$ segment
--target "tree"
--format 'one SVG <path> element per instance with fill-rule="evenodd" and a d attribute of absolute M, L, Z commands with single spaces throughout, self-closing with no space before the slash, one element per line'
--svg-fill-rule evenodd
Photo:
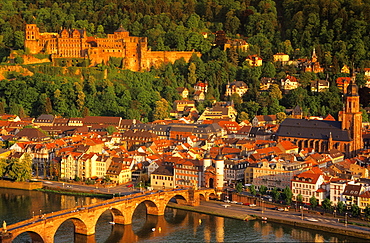
<path fill-rule="evenodd" d="M 240 183 L 237 183 L 236 188 L 237 192 L 239 193 L 243 191 L 243 187 L 242 183 L 238 182 Z"/>
<path fill-rule="evenodd" d="M 344 212 L 345 208 L 345 204 L 341 201 L 339 201 L 337 205 L 338 212 L 342 214 Z"/>
<path fill-rule="evenodd" d="M 290 205 L 292 201 L 293 194 L 289 186 L 286 186 L 286 187 L 283 191 L 284 198 L 287 205 Z"/>
<path fill-rule="evenodd" d="M 287 117 L 285 112 L 278 112 L 276 115 L 277 123 L 279 123 L 279 124 L 285 120 L 286 118 Z"/>
<path fill-rule="evenodd" d="M 317 198 L 316 200 L 315 196 L 312 196 L 309 200 L 310 204 L 311 204 L 312 209 L 317 207 L 318 202 L 317 204 Z"/>
<path fill-rule="evenodd" d="M 248 113 L 247 113 L 243 111 L 238 115 L 237 121 L 238 119 L 239 124 L 240 123 L 246 120 L 249 120 L 249 116 Z"/>
<path fill-rule="evenodd" d="M 275 201 L 278 201 L 280 198 L 280 193 L 276 187 L 275 186 L 271 192 L 272 196 Z"/>
<path fill-rule="evenodd" d="M 16 181 L 25 181 L 31 179 L 32 175 L 32 160 L 30 155 L 26 153 L 23 159 L 10 159 L 8 163 L 7 173 L 10 178 Z"/>
<path fill-rule="evenodd" d="M 303 196 L 300 194 L 298 194 L 296 200 L 297 202 L 302 203 L 303 201 Z"/>
<path fill-rule="evenodd" d="M 279 87 L 280 86 L 276 84 L 272 84 L 269 89 L 269 96 L 273 99 L 281 100 L 282 98 L 282 92 Z"/>
<path fill-rule="evenodd" d="M 364 210 L 365 218 L 367 218 L 367 220 L 370 220 L 370 205 L 367 205 L 365 209 Z"/>
<path fill-rule="evenodd" d="M 195 64 L 194 63 L 190 63 L 189 67 L 188 68 L 189 73 L 188 76 L 188 83 L 192 85 L 195 84 L 197 79 L 196 74 L 196 70 L 197 68 Z"/>
<path fill-rule="evenodd" d="M 0 177 L 1 179 L 4 175 L 6 171 L 7 165 L 6 160 L 4 159 L 0 159 Z"/>
<path fill-rule="evenodd" d="M 156 120 L 162 120 L 168 117 L 169 115 L 169 109 L 170 107 L 166 99 L 163 98 L 155 102 L 155 106 L 153 115 L 153 119 Z"/>
<path fill-rule="evenodd" d="M 354 206 L 353 204 L 351 208 L 352 214 L 355 218 L 356 217 L 360 215 L 360 209 L 355 203 Z"/>
<path fill-rule="evenodd" d="M 259 189 L 259 192 L 262 194 L 266 194 L 267 190 L 267 187 L 263 185 L 261 185 Z"/>
<path fill-rule="evenodd" d="M 325 198 L 322 203 L 322 206 L 325 210 L 326 211 L 331 209 L 332 203 L 330 200 L 331 199 Z"/>
<path fill-rule="evenodd" d="M 109 135 L 111 135 L 115 132 L 117 131 L 116 127 L 112 126 L 108 126 L 106 129 Z"/>
<path fill-rule="evenodd" d="M 249 188 L 251 194 L 255 196 L 257 193 L 254 185 L 250 185 Z"/>
<path fill-rule="evenodd" d="M 276 74 L 276 70 L 274 65 L 270 62 L 268 62 L 263 66 L 262 71 L 262 76 L 264 77 L 275 78 Z"/>

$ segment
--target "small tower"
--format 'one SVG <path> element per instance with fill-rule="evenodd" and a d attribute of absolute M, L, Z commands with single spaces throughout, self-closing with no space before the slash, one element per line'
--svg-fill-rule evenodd
<path fill-rule="evenodd" d="M 317 61 L 317 57 L 316 53 L 315 48 L 313 49 L 312 60 L 311 58 L 312 63 L 316 63 Z"/>
<path fill-rule="evenodd" d="M 205 155 L 203 159 L 203 171 L 207 170 L 205 169 L 212 165 L 212 161 L 211 157 L 209 153 L 205 154 Z"/>
<path fill-rule="evenodd" d="M 221 190 L 223 189 L 224 181 L 224 160 L 222 155 L 220 153 L 216 158 L 215 164 L 216 172 L 216 186 L 215 184 L 216 189 Z"/>

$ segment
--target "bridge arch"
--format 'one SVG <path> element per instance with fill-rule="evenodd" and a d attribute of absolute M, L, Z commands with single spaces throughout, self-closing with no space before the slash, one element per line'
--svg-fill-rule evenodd
<path fill-rule="evenodd" d="M 168 199 L 168 200 L 165 205 L 167 206 L 169 202 L 176 202 L 178 204 L 187 204 L 188 200 L 185 198 L 186 197 L 180 194 L 176 194 L 174 195 Z"/>
<path fill-rule="evenodd" d="M 25 232 L 20 232 L 20 234 L 13 236 L 14 238 L 13 242 L 21 242 L 17 240 L 17 238 L 19 239 L 23 236 L 21 235 L 29 234 L 27 235 L 31 238 L 32 242 L 33 243 L 43 243 L 45 242 L 41 235 L 39 233 L 32 231 L 23 231 Z"/>
<path fill-rule="evenodd" d="M 207 196 L 201 193 L 199 193 L 199 200 L 202 201 L 207 201 Z"/>
<path fill-rule="evenodd" d="M 64 220 L 64 221 L 60 223 L 58 227 L 55 228 L 55 231 L 53 237 L 54 238 L 57 232 L 61 227 L 64 224 L 68 221 L 72 222 L 74 226 L 74 233 L 77 234 L 85 235 L 89 235 L 92 233 L 90 233 L 86 224 L 84 221 L 78 218 L 74 217 L 71 217 Z M 95 228 L 95 225 L 94 226 Z"/>
<path fill-rule="evenodd" d="M 138 205 L 143 204 L 146 206 L 146 210 L 147 214 L 154 215 L 159 215 L 163 213 L 161 212 L 160 211 L 159 206 L 154 201 L 150 200 L 144 200 L 139 203 L 137 203 L 137 204 L 134 211 L 135 211 L 138 206 Z"/>

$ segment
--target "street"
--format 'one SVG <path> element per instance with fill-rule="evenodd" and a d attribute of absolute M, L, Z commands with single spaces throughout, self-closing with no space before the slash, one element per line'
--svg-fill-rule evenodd
<path fill-rule="evenodd" d="M 280 211 L 276 210 L 271 207 L 262 207 L 258 206 L 254 207 L 244 206 L 246 205 L 231 204 L 226 208 L 224 202 L 214 201 L 201 201 L 201 205 L 218 210 L 230 210 L 237 211 L 241 213 L 246 213 L 250 215 L 255 215 L 259 217 L 266 217 L 268 222 L 269 219 L 278 219 L 290 221 L 297 221 L 295 222 L 303 221 L 306 223 L 308 223 L 320 226 L 321 225 L 329 227 L 338 228 L 343 228 L 343 230 L 350 229 L 365 231 L 370 233 L 370 228 L 368 227 L 353 225 L 349 224 L 345 225 L 342 218 L 339 223 L 338 218 L 328 217 L 320 215 L 313 214 L 309 214 L 306 212 L 300 213 L 302 212 L 288 211 Z"/>

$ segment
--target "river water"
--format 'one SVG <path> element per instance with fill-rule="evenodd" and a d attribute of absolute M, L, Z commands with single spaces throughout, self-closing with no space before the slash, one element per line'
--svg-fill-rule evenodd
<path fill-rule="evenodd" d="M 96 227 L 96 234 L 87 238 L 73 233 L 73 225 L 72 221 L 67 221 L 60 226 L 54 238 L 54 242 L 59 243 L 83 242 L 90 241 L 92 236 L 97 243 L 134 242 L 253 242 L 359 242 L 360 239 L 309 230 L 273 223 L 257 221 L 244 221 L 214 216 L 170 208 L 167 208 L 164 216 L 146 216 L 145 205 L 141 204 L 135 211 L 131 225 L 111 225 L 112 217 L 109 210 L 102 214 Z M 43 213 L 53 212 L 59 210 L 92 203 L 104 200 L 99 198 L 89 198 L 77 196 L 70 196 L 48 193 L 0 188 L 0 222 L 6 221 L 8 225 Z M 30 242 L 28 234 L 24 233 L 13 242 Z"/>

